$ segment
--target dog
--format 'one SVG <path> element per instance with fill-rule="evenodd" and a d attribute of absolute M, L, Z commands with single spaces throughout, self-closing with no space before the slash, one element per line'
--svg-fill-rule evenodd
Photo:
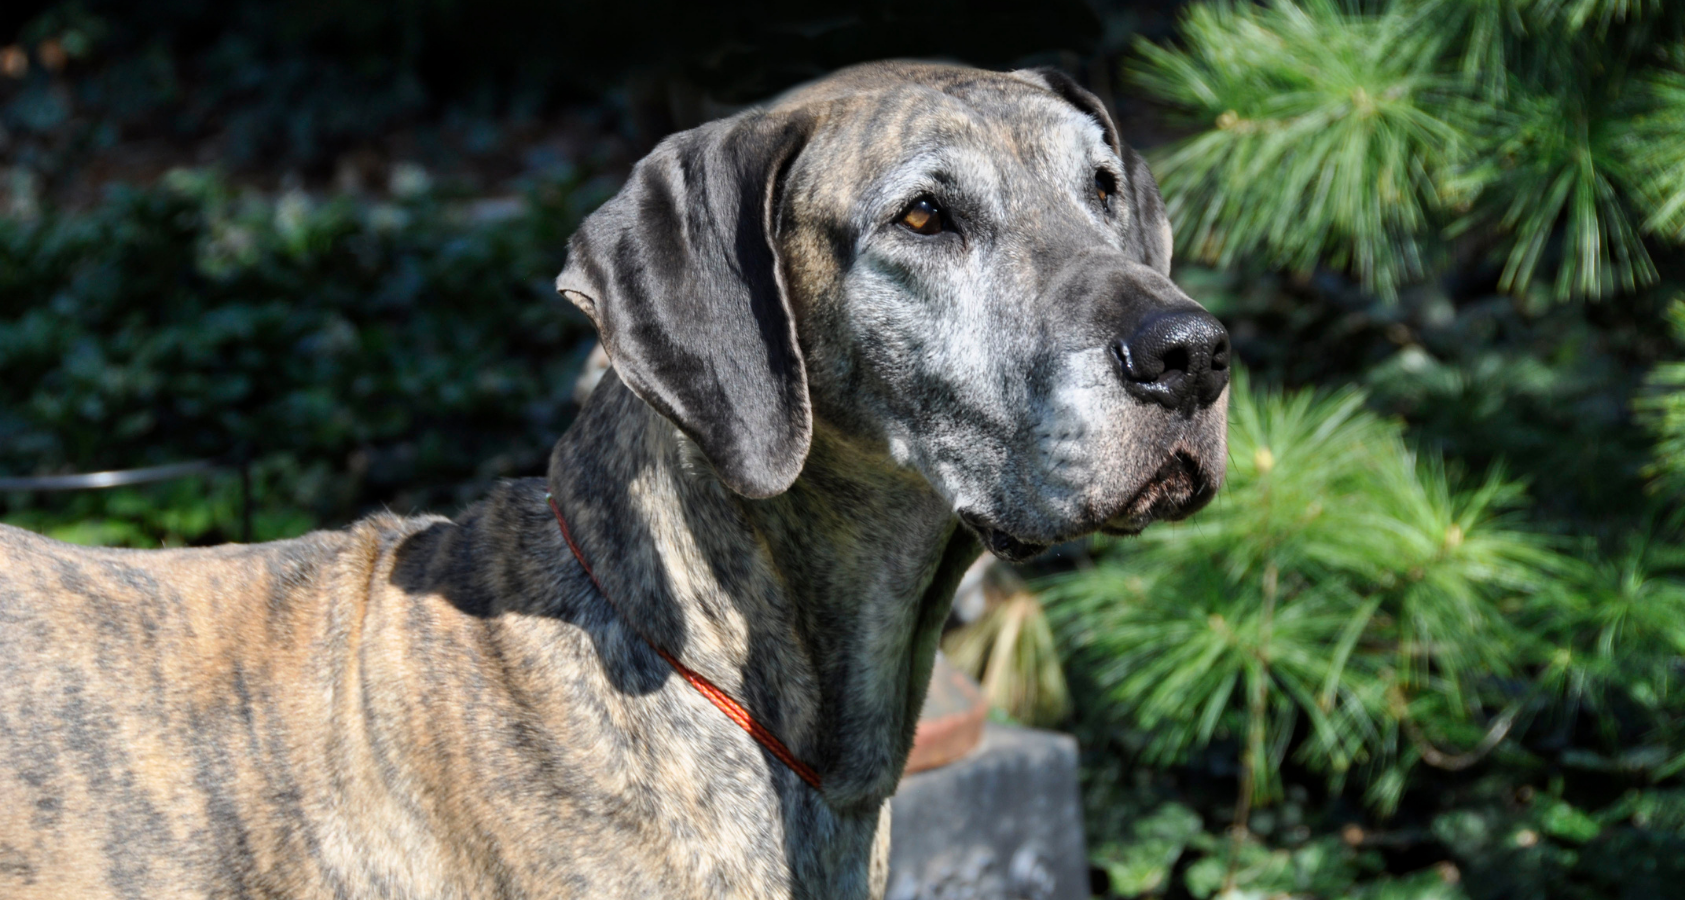
<path fill-rule="evenodd" d="M 984 549 L 1012 561 L 1093 531 L 1124 534 L 1193 512 L 1218 490 L 1224 467 L 1229 348 L 1223 328 L 1170 281 L 1171 233 L 1155 182 L 1096 97 L 1056 71 L 993 72 L 939 64 L 883 63 L 847 69 L 760 107 L 668 137 L 571 239 L 557 289 L 592 319 L 613 364 L 553 451 L 546 477 L 504 482 L 456 519 L 375 515 L 344 528 L 261 545 L 143 551 L 80 548 L 0 527 L 0 896 L 7 898 L 176 898 L 878 897 L 884 892 L 889 804 L 909 751 L 942 624 L 958 578 Z"/>

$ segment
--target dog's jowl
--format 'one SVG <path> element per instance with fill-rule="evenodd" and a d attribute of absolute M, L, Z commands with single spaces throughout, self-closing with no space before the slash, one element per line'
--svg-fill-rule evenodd
<path fill-rule="evenodd" d="M 1193 511 L 1210 498 L 1223 476 L 1228 347 L 1224 330 L 1169 280 L 1171 236 L 1155 183 L 1097 100 L 1057 73 L 886 63 L 847 70 L 757 109 L 668 138 L 573 238 L 557 288 L 595 321 L 613 365 L 552 454 L 547 478 L 506 483 L 459 518 L 373 516 L 348 528 L 265 545 L 158 551 L 86 550 L 0 527 L 0 898 L 866 897 L 882 894 L 889 797 L 908 753 L 941 624 L 958 574 L 984 549 L 1012 560 L 1097 529 L 1122 534 Z M 735 701 L 771 739 L 756 740 L 698 685 Z"/>

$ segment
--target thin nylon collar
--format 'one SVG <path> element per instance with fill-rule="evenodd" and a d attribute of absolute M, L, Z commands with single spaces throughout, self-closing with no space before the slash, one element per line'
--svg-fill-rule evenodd
<path fill-rule="evenodd" d="M 558 524 L 566 544 L 595 588 L 630 628 L 697 691 L 815 790 L 821 789 L 821 780 L 816 771 L 796 757 L 777 736 L 756 720 L 748 710 L 705 677 L 686 666 L 649 637 L 611 598 L 593 572 L 573 538 L 555 498 L 547 493 L 546 498 Z"/>

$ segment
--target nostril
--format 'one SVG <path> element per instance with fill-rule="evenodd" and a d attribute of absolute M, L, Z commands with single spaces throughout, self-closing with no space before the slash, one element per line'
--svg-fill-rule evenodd
<path fill-rule="evenodd" d="M 1222 337 L 1213 347 L 1210 360 L 1210 368 L 1214 371 L 1222 371 L 1227 369 L 1229 360 L 1229 344 L 1226 337 Z"/>
<path fill-rule="evenodd" d="M 1167 350 L 1162 357 L 1164 374 L 1175 370 L 1186 373 L 1190 366 L 1189 350 L 1185 347 L 1177 346 Z"/>

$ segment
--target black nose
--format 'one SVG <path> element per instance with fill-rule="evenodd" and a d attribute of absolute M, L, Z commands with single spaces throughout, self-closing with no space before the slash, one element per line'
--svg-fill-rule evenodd
<path fill-rule="evenodd" d="M 1188 409 L 1194 402 L 1203 407 L 1214 402 L 1226 386 L 1229 378 L 1229 344 L 1227 332 L 1218 320 L 1202 310 L 1173 310 L 1150 315 L 1131 336 L 1115 345 L 1125 377 L 1126 389 L 1136 397 L 1158 403 L 1172 410 Z"/>

